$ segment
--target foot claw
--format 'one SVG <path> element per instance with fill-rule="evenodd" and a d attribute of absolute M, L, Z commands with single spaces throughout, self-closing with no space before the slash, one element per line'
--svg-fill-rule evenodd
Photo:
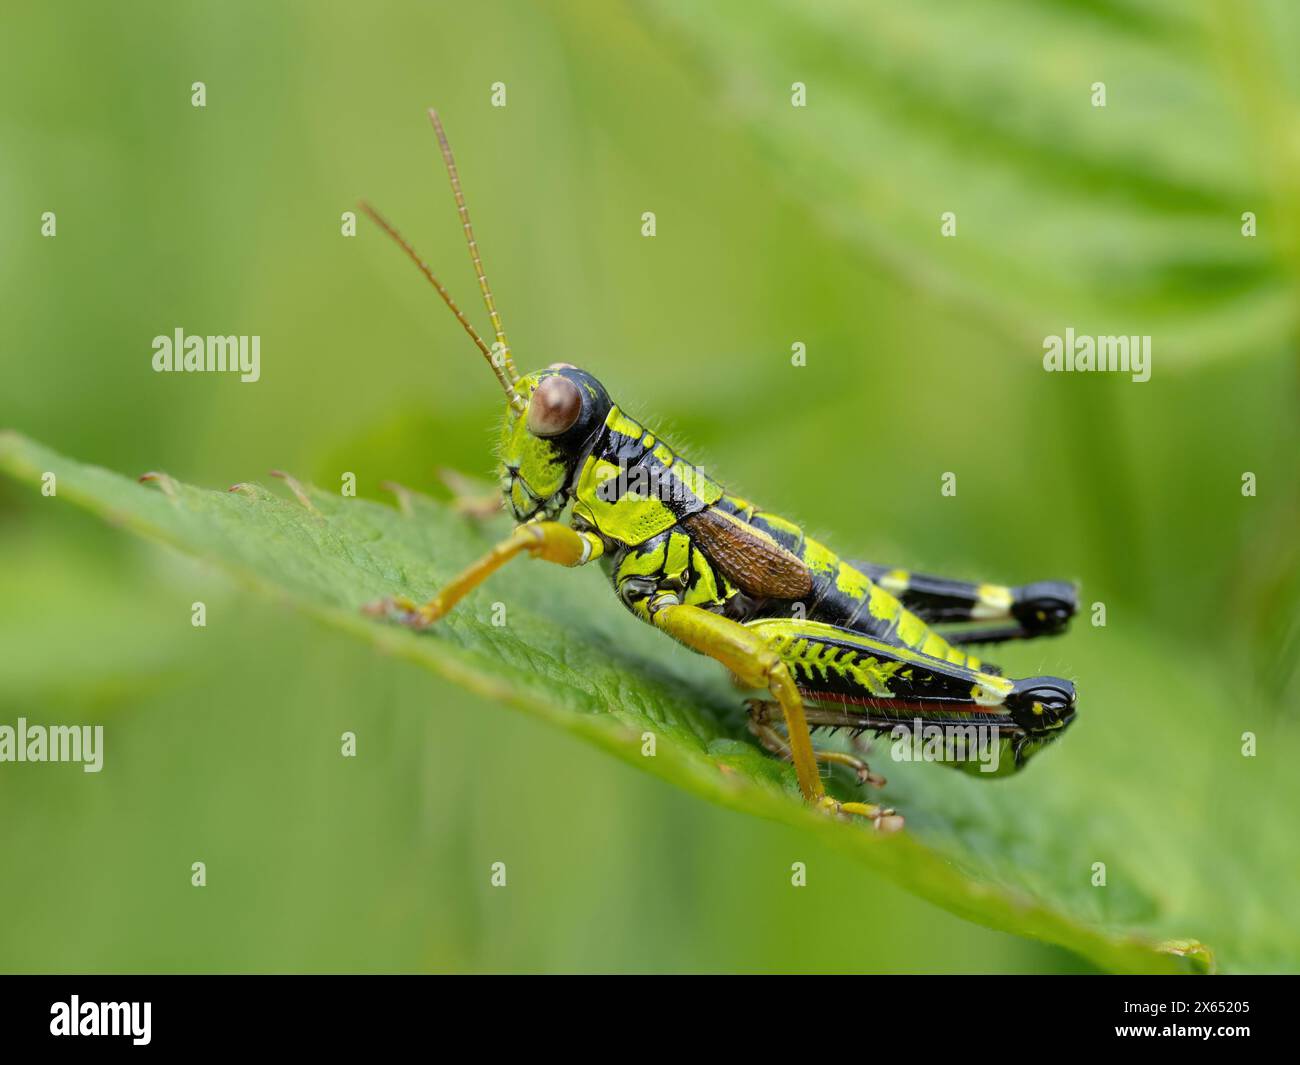
<path fill-rule="evenodd" d="M 877 789 L 883 789 L 887 783 L 887 779 L 873 772 L 864 764 L 856 771 L 859 784 L 864 786 L 868 785 Z"/>
<path fill-rule="evenodd" d="M 892 809 L 869 803 L 849 802 L 842 802 L 824 795 L 820 801 L 820 807 L 823 811 L 847 820 L 850 815 L 857 815 L 871 820 L 875 829 L 883 834 L 890 834 L 901 830 L 905 820 Z"/>
<path fill-rule="evenodd" d="M 404 625 L 413 629 L 422 629 L 438 619 L 439 615 L 434 613 L 430 608 L 421 606 L 406 596 L 394 596 L 364 604 L 361 609 L 363 613 L 369 616 L 382 618 Z"/>

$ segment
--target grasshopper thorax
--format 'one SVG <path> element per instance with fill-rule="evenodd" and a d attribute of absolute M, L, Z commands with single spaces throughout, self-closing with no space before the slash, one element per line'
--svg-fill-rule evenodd
<path fill-rule="evenodd" d="M 500 445 L 501 487 L 514 518 L 521 523 L 535 518 L 556 519 L 570 500 L 574 472 L 613 406 L 603 386 L 592 376 L 567 364 L 554 364 L 547 369 L 518 378 L 514 389 L 524 401 L 524 410 L 508 404 Z"/>

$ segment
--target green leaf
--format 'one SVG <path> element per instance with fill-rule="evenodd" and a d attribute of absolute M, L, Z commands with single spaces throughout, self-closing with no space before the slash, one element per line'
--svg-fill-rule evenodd
<path fill-rule="evenodd" d="M 1218 692 L 1212 675 L 1173 669 L 1154 644 L 1127 651 L 1142 663 L 1119 662 L 1119 675 L 1151 677 L 1142 690 L 1107 691 L 1103 665 L 1086 670 L 1103 681 L 1084 691 L 1081 720 L 1069 736 L 1014 779 L 988 782 L 933 765 L 891 764 L 885 798 L 909 817 L 905 833 L 882 838 L 863 825 L 835 822 L 802 806 L 790 769 L 763 754 L 745 734 L 739 696 L 713 663 L 687 652 L 628 615 L 600 585 L 600 575 L 523 562 L 497 576 L 430 631 L 418 634 L 363 617 L 358 606 L 386 593 L 426 597 L 503 530 L 483 530 L 434 500 L 411 493 L 401 508 L 295 485 L 300 499 L 249 483 L 224 491 L 202 490 L 159 475 L 148 484 L 71 460 L 13 433 L 0 434 L 0 469 L 33 486 L 53 472 L 58 500 L 70 500 L 123 527 L 218 563 L 240 578 L 317 618 L 471 689 L 543 718 L 709 800 L 818 833 L 926 899 L 979 923 L 1063 945 L 1110 969 L 1132 971 L 1203 970 L 1213 965 L 1209 951 L 1188 937 L 1216 933 L 1232 944 L 1226 967 L 1286 968 L 1297 956 L 1294 928 L 1276 924 L 1296 868 L 1294 834 L 1260 815 L 1272 803 L 1295 809 L 1294 744 L 1281 730 L 1260 739 L 1261 757 L 1243 760 L 1234 735 L 1213 735 Z M 1139 708 L 1146 699 L 1176 700 L 1187 729 L 1137 742 L 1115 729 L 1089 727 L 1088 716 L 1118 697 Z M 881 919 L 865 897 L 845 901 L 844 919 Z M 1097 657 L 1084 630 L 1076 634 L 1083 663 Z M 1092 886 L 1094 862 L 1106 863 L 1107 887 Z M 646 731 L 658 738 L 655 757 L 641 754 Z M 492 624 L 493 603 L 504 603 L 507 625 Z M 853 787 L 840 779 L 833 788 L 848 796 Z"/>
<path fill-rule="evenodd" d="M 1300 17 L 1294 4 L 1190 4 L 1180 0 L 1118 0 L 1109 4 L 1003 0 L 953 4 L 944 0 L 785 0 L 759 5 L 733 0 L 703 5 L 686 0 L 644 0 L 680 43 L 727 112 L 746 124 L 773 159 L 772 169 L 829 227 L 924 289 L 983 312 L 1018 341 L 1008 352 L 1040 352 L 1041 339 L 1072 326 L 1081 334 L 1150 334 L 1161 365 L 1187 364 L 1210 356 L 1276 350 L 1296 329 L 1295 284 L 1300 261 L 1300 218 L 1295 209 L 1300 163 L 1293 132 L 1300 106 L 1294 48 Z M 947 211 L 957 216 L 956 237 L 941 236 L 940 218 Z M 1242 214 L 1257 216 L 1258 236 L 1242 237 Z M 791 86 L 806 86 L 806 106 L 793 107 Z M 1105 85 L 1105 106 L 1093 106 L 1093 84 Z"/>

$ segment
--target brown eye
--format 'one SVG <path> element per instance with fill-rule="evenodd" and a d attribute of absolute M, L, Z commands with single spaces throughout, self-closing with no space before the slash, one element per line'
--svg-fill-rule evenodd
<path fill-rule="evenodd" d="M 556 375 L 544 378 L 533 392 L 528 409 L 528 428 L 531 433 L 539 437 L 551 437 L 565 432 L 575 424 L 583 407 L 579 387 L 566 377 Z"/>

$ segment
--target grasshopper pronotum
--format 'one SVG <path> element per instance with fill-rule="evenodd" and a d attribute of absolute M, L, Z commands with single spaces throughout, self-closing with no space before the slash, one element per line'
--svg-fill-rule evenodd
<path fill-rule="evenodd" d="M 1012 680 L 961 649 L 963 645 L 1034 637 L 1062 631 L 1076 610 L 1076 591 L 1069 582 L 1040 582 L 1018 587 L 966 582 L 842 559 L 795 524 L 733 495 L 619 408 L 593 375 L 563 362 L 524 376 L 518 373 L 486 279 L 451 150 L 437 113 L 430 111 L 496 342 L 490 348 L 410 244 L 370 205 L 359 205 L 416 263 L 485 357 L 508 401 L 499 449 L 501 488 L 517 525 L 510 536 L 422 605 L 400 596 L 368 605 L 366 611 L 419 629 L 432 624 L 503 564 L 521 554 L 572 567 L 600 560 L 621 600 L 639 618 L 724 666 L 745 686 L 768 691 L 770 699 L 749 701 L 750 728 L 766 749 L 792 761 L 804 800 L 826 810 L 862 815 L 886 832 L 901 827 L 903 818 L 876 803 L 835 801 L 824 792 L 816 761 L 849 765 L 862 783 L 883 784 L 858 757 L 814 748 L 808 726 L 880 733 L 913 721 L 950 726 L 975 724 L 991 729 L 1012 773 L 1068 726 L 1075 713 L 1075 686 L 1054 676 Z M 932 623 L 967 625 L 940 634 Z M 558 521 L 567 507 L 570 524 Z"/>

